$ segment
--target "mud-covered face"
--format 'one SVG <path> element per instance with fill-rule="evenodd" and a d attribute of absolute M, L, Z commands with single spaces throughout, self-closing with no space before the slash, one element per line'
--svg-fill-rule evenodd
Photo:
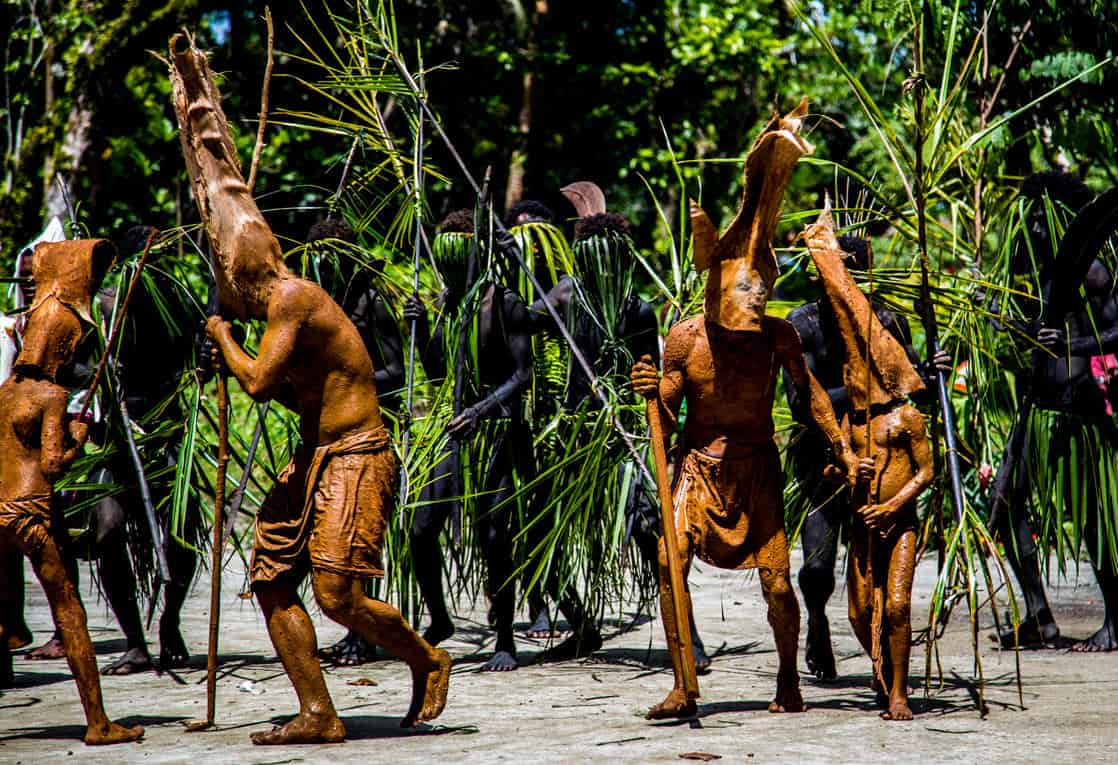
<path fill-rule="evenodd" d="M 777 273 L 767 273 L 768 259 L 733 258 L 716 262 L 710 269 L 705 293 L 704 312 L 707 319 L 729 330 L 742 331 L 760 331 L 767 303 L 771 295 Z"/>

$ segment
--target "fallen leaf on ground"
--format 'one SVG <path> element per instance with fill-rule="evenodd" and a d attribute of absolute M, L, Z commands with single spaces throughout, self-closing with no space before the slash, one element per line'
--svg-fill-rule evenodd
<path fill-rule="evenodd" d="M 680 759 L 704 761 L 711 761 L 720 759 L 723 757 L 717 754 L 702 752 L 689 752 L 678 755 Z"/>
<path fill-rule="evenodd" d="M 369 678 L 358 678 L 347 682 L 347 685 L 356 686 L 377 686 L 378 684 L 376 681 Z"/>

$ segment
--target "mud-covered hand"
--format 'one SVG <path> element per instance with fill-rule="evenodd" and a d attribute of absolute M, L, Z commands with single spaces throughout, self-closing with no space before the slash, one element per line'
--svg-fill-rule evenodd
<path fill-rule="evenodd" d="M 448 433 L 453 436 L 459 438 L 470 435 L 477 430 L 480 418 L 480 413 L 473 407 L 467 407 L 464 411 L 452 419 L 448 426 Z"/>
<path fill-rule="evenodd" d="M 855 471 L 857 484 L 862 485 L 868 484 L 873 480 L 876 470 L 875 460 L 871 457 L 866 457 L 858 461 Z"/>
<path fill-rule="evenodd" d="M 893 527 L 898 510 L 891 502 L 867 505 L 860 508 L 856 513 L 870 530 L 886 535 Z"/>
<path fill-rule="evenodd" d="M 84 445 L 89 433 L 89 423 L 76 419 L 71 419 L 68 424 L 68 428 L 69 436 L 75 446 L 79 448 Z"/>
<path fill-rule="evenodd" d="M 630 379 L 633 390 L 639 395 L 648 400 L 654 400 L 659 396 L 660 374 L 656 367 L 652 364 L 652 357 L 646 354 L 641 357 L 640 361 L 636 362 L 631 369 Z"/>

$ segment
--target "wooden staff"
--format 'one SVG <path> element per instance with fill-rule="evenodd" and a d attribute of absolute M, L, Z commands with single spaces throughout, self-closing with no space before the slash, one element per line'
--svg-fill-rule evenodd
<path fill-rule="evenodd" d="M 667 461 L 660 410 L 659 395 L 647 401 L 646 410 L 654 459 L 657 485 L 661 508 L 662 538 L 664 542 L 668 566 L 672 606 L 675 616 L 675 635 L 667 634 L 669 649 L 676 657 L 676 666 L 680 667 L 685 693 L 689 700 L 699 697 L 699 691 L 691 639 L 690 612 L 687 604 L 685 587 L 674 520 L 674 504 L 668 477 Z"/>
<path fill-rule="evenodd" d="M 219 627 L 223 540 L 223 518 L 225 501 L 228 454 L 228 423 L 229 419 L 227 385 L 227 379 L 222 368 L 217 376 L 217 389 L 219 448 L 215 482 L 213 521 L 213 538 L 210 610 L 207 661 L 207 704 L 206 719 L 188 724 L 187 729 L 192 732 L 204 730 L 213 726 L 215 717 Z"/>

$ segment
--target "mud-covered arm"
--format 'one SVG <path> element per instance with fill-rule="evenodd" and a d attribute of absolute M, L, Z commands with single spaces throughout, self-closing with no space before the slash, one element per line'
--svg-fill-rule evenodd
<path fill-rule="evenodd" d="M 265 330 L 260 342 L 257 358 L 253 359 L 240 347 L 232 336 L 231 325 L 219 316 L 212 316 L 207 322 L 207 333 L 216 343 L 226 366 L 249 396 L 260 402 L 275 398 L 280 386 L 284 381 L 302 322 L 307 312 L 300 300 L 285 300 L 281 294 L 273 296 L 269 303 Z M 278 292 L 286 289 L 286 285 L 280 284 L 274 289 Z"/>
<path fill-rule="evenodd" d="M 686 390 L 686 363 L 694 337 L 678 324 L 666 337 L 663 360 L 663 375 L 656 369 L 651 356 L 646 355 L 636 362 L 631 369 L 630 378 L 634 391 L 645 399 L 658 401 L 666 451 L 670 445 L 671 434 L 676 430 L 679 413 Z"/>
<path fill-rule="evenodd" d="M 857 512 L 869 528 L 887 533 L 892 527 L 894 517 L 907 506 L 914 503 L 922 492 L 929 486 L 934 476 L 933 458 L 930 442 L 927 437 L 922 416 L 914 407 L 904 407 L 901 411 L 901 426 L 905 432 L 903 436 L 912 464 L 915 469 L 912 477 L 894 496 L 878 504 L 862 507 Z M 873 460 L 868 458 L 862 461 L 868 466 Z M 891 455 L 880 455 L 888 460 Z"/>
<path fill-rule="evenodd" d="M 561 318 L 566 316 L 567 308 L 573 295 L 574 287 L 574 280 L 568 275 L 564 275 L 554 287 L 543 297 L 533 302 L 527 311 L 527 320 L 530 334 L 535 334 L 546 331 L 553 330 L 557 331 L 548 306 L 554 309 Z"/>
<path fill-rule="evenodd" d="M 856 474 L 857 460 L 836 419 L 831 401 L 826 392 L 807 368 L 799 336 L 790 323 L 781 321 L 776 325 L 776 347 L 783 367 L 791 384 L 789 390 L 795 390 L 802 400 L 807 401 L 811 419 L 819 428 L 830 443 L 836 458 L 847 471 L 847 480 L 852 482 Z"/>
<path fill-rule="evenodd" d="M 87 424 L 68 417 L 66 413 L 67 395 L 65 389 L 58 388 L 49 394 L 43 405 L 40 436 L 41 450 L 40 464 L 43 476 L 52 481 L 60 477 L 82 451 L 88 432 Z"/>
<path fill-rule="evenodd" d="M 520 394 L 530 381 L 532 364 L 531 343 L 526 307 L 513 293 L 507 293 L 501 305 L 504 315 L 504 326 L 509 354 L 514 363 L 514 372 L 484 398 L 468 407 L 449 424 L 448 431 L 454 433 L 473 430 L 480 419 L 504 414 L 508 403 Z"/>
<path fill-rule="evenodd" d="M 889 502 L 893 509 L 898 510 L 917 500 L 919 496 L 930 484 L 934 476 L 934 465 L 931 445 L 926 433 L 923 416 L 915 409 L 908 407 L 903 407 L 901 414 L 902 427 L 906 430 L 908 447 L 912 463 L 916 470 L 913 476 Z"/>

